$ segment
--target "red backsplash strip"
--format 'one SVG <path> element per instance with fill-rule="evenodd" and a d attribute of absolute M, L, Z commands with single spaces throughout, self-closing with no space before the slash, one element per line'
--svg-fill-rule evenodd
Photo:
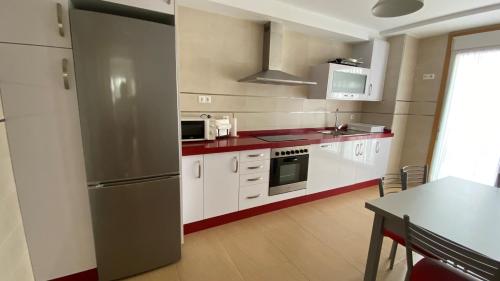
<path fill-rule="evenodd" d="M 184 235 L 224 224 L 250 217 L 273 211 L 304 203 L 313 201 L 337 195 L 361 189 L 373 186 L 377 184 L 378 180 L 369 181 L 352 185 L 303 196 L 273 203 L 224 215 L 195 222 L 184 225 Z"/>
<path fill-rule="evenodd" d="M 353 140 L 392 137 L 393 135 L 390 131 L 358 136 L 337 136 L 321 134 L 316 131 L 329 128 L 308 128 L 304 129 L 269 130 L 261 131 L 244 131 L 239 133 L 241 137 L 233 138 L 231 137 L 218 139 L 213 141 L 193 142 L 187 142 L 182 145 L 182 156 L 196 155 L 225 152 L 248 150 L 256 149 L 273 148 L 296 146 Z M 286 134 L 301 135 L 305 140 L 274 142 L 267 142 L 256 138 L 256 136 L 271 135 L 283 135 Z"/>

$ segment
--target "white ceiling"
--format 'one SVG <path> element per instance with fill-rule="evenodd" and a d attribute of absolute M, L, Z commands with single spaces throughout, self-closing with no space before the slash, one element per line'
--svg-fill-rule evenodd
<path fill-rule="evenodd" d="M 344 20 L 355 24 L 381 31 L 416 22 L 476 8 L 490 5 L 500 3 L 500 0 L 428 0 L 424 1 L 424 7 L 415 13 L 405 16 L 394 18 L 377 18 L 371 14 L 371 9 L 378 0 L 277 0 L 279 1 L 318 13 Z"/>
<path fill-rule="evenodd" d="M 178 0 L 178 4 L 253 20 L 275 20 L 283 22 L 288 27 L 303 32 L 314 33 L 328 36 L 346 41 L 361 41 L 376 37 L 382 37 L 405 33 L 418 37 L 425 37 L 475 27 L 500 23 L 500 0 L 424 0 L 424 6 L 421 10 L 409 15 L 393 18 L 377 18 L 371 14 L 371 8 L 378 0 L 240 0 Z"/>

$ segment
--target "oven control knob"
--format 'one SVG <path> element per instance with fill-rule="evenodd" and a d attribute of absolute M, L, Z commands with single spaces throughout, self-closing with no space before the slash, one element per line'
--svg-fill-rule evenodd
<path fill-rule="evenodd" d="M 304 149 L 304 152 L 307 153 L 308 151 L 308 149 Z"/>
<path fill-rule="evenodd" d="M 304 153 L 304 150 L 302 149 L 301 148 L 300 153 Z"/>
<path fill-rule="evenodd" d="M 286 155 L 290 155 L 290 151 L 286 151 Z"/>
<path fill-rule="evenodd" d="M 297 155 L 300 151 L 299 150 L 295 150 L 295 152 Z"/>
<path fill-rule="evenodd" d="M 279 152 L 275 152 L 275 155 L 278 156 L 281 154 Z"/>
<path fill-rule="evenodd" d="M 281 151 L 281 155 L 285 155 L 285 152 L 283 151 Z"/>
<path fill-rule="evenodd" d="M 295 152 L 293 150 L 289 153 L 294 154 Z"/>

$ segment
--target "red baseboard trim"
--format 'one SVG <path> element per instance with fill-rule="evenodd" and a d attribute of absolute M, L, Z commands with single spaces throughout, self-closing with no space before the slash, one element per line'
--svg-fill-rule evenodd
<path fill-rule="evenodd" d="M 352 185 L 303 196 L 277 202 L 244 210 L 215 217 L 187 224 L 184 225 L 184 234 L 188 234 L 235 221 L 250 217 L 269 212 L 297 205 L 345 193 L 369 187 L 373 186 L 378 184 L 378 180 L 373 180 L 365 182 Z"/>
<path fill-rule="evenodd" d="M 98 273 L 96 268 L 85 271 L 66 276 L 50 280 L 52 281 L 98 281 Z"/>

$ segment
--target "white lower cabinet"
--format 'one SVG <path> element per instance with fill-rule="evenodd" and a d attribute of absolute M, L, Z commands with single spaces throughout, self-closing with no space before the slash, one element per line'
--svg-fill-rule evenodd
<path fill-rule="evenodd" d="M 310 194 L 372 180 L 380 177 L 385 174 L 388 162 L 391 142 L 392 138 L 382 138 L 378 139 L 370 139 L 320 144 L 310 146 L 310 151 L 308 180 L 307 193 Z"/>
<path fill-rule="evenodd" d="M 204 166 L 205 170 L 204 185 L 204 217 L 209 218 L 233 212 L 238 211 L 239 193 L 239 171 L 240 169 L 239 152 L 230 152 L 228 153 L 217 153 L 204 155 Z"/>
<path fill-rule="evenodd" d="M 185 224 L 201 220 L 204 218 L 204 176 L 204 159 L 203 155 L 197 155 L 193 156 L 187 156 L 182 158 L 182 171 L 181 175 L 182 179 L 182 203 L 183 223 Z"/>
<path fill-rule="evenodd" d="M 268 191 L 269 187 L 268 183 L 263 183 L 249 186 L 240 187 L 239 200 L 239 210 L 242 210 L 262 205 L 267 204 L 268 200 Z"/>

